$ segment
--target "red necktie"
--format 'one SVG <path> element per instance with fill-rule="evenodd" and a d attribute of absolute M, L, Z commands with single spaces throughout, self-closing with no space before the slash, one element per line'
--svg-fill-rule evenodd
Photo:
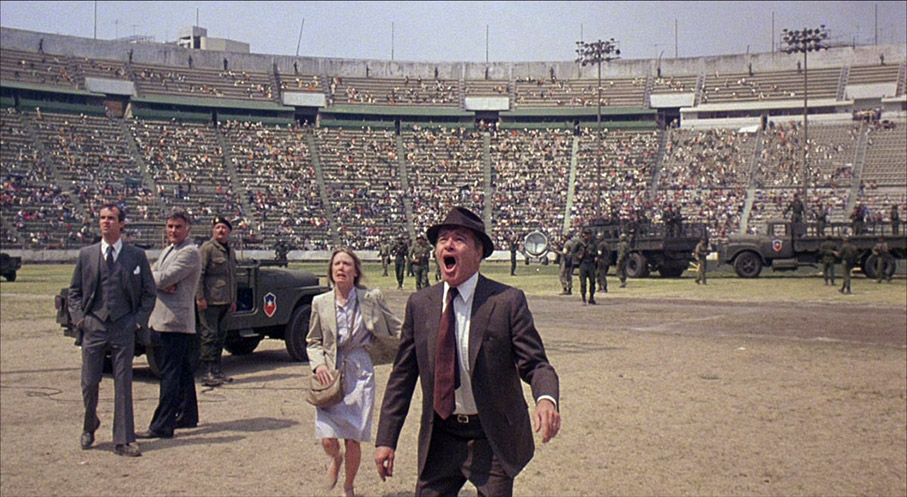
<path fill-rule="evenodd" d="M 456 347 L 457 349 L 455 314 L 453 307 L 453 301 L 458 293 L 456 288 L 449 288 L 448 293 L 447 303 L 441 317 L 439 328 L 436 350 L 434 382 L 434 401 L 433 406 L 435 411 L 442 419 L 446 419 L 453 413 L 455 406 L 455 392 L 458 376 L 456 356 Z"/>

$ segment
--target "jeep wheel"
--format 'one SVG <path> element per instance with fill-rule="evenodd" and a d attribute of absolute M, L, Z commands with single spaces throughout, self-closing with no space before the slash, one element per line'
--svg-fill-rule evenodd
<path fill-rule="evenodd" d="M 146 346 L 145 350 L 145 354 L 148 365 L 151 372 L 155 377 L 160 378 L 161 376 L 161 366 L 163 355 L 162 346 Z"/>
<path fill-rule="evenodd" d="M 734 268 L 737 275 L 743 278 L 755 278 L 760 274 L 762 267 L 762 263 L 759 257 L 754 252 L 744 252 L 736 257 L 734 264 Z"/>
<path fill-rule="evenodd" d="M 865 276 L 870 279 L 878 279 L 877 264 L 878 258 L 875 254 L 871 254 L 863 260 L 862 269 Z M 895 273 L 897 264 L 895 258 L 888 258 L 883 269 L 884 273 L 882 278 L 887 278 Z"/>
<path fill-rule="evenodd" d="M 4 275 L 7 281 L 10 282 L 14 282 L 16 279 L 16 272 L 12 271 L 14 272 L 9 272 Z"/>
<path fill-rule="evenodd" d="M 224 343 L 224 348 L 233 355 L 247 355 L 252 353 L 263 339 L 259 336 L 255 337 L 238 338 L 234 340 L 229 340 Z"/>
<path fill-rule="evenodd" d="M 285 329 L 284 336 L 287 351 L 294 361 L 307 361 L 306 346 L 306 336 L 308 332 L 311 308 L 309 304 L 304 304 L 297 307 L 294 311 Z"/>
<path fill-rule="evenodd" d="M 630 253 L 627 263 L 627 276 L 631 278 L 643 278 L 649 276 L 649 271 L 648 264 L 645 257 L 639 253 Z"/>

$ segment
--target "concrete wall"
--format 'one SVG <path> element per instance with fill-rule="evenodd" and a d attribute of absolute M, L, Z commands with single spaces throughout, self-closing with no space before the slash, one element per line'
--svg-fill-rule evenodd
<path fill-rule="evenodd" d="M 36 51 L 41 39 L 45 53 L 82 57 L 126 61 L 129 49 L 133 51 L 133 62 L 140 63 L 179 66 L 188 66 L 188 57 L 192 57 L 194 67 L 222 69 L 224 56 L 228 59 L 230 70 L 270 71 L 276 65 L 281 73 L 293 74 L 293 62 L 297 62 L 300 74 L 357 77 L 365 77 L 367 67 L 370 77 L 393 78 L 412 77 L 433 78 L 435 69 L 441 79 L 485 79 L 487 70 L 489 80 L 506 80 L 519 77 L 541 77 L 547 79 L 552 68 L 559 79 L 597 78 L 597 67 L 580 65 L 570 61 L 493 62 L 489 63 L 456 62 L 403 61 L 306 57 L 202 51 L 157 43 L 129 43 L 120 41 L 100 40 L 5 28 L 0 30 L 0 48 Z M 664 76 L 709 73 L 746 72 L 751 62 L 754 71 L 794 70 L 798 61 L 802 61 L 802 55 L 777 52 L 673 59 L 631 59 L 611 61 L 602 65 L 603 77 L 643 77 L 655 73 L 659 63 Z M 873 65 L 879 63 L 879 55 L 884 53 L 886 64 L 900 64 L 907 61 L 907 45 L 880 45 L 876 46 L 846 47 L 809 54 L 809 68 L 838 67 L 849 65 Z"/>

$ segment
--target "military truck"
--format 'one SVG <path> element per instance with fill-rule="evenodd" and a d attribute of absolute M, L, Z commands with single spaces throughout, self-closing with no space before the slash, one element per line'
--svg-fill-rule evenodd
<path fill-rule="evenodd" d="M 284 340 L 289 356 L 296 361 L 307 361 L 305 337 L 308 331 L 312 297 L 329 289 L 319 285 L 318 277 L 306 271 L 277 268 L 273 261 L 260 261 L 248 260 L 239 262 L 237 270 L 237 311 L 225 317 L 224 324 L 227 330 L 225 349 L 233 355 L 251 354 L 265 337 Z M 75 338 L 78 332 L 71 323 L 67 304 L 68 288 L 64 288 L 56 298 L 57 321 L 64 329 L 64 335 Z M 149 367 L 159 377 L 161 353 L 160 346 L 136 344 L 135 356 L 146 354 Z"/>
<path fill-rule="evenodd" d="M 788 221 L 771 221 L 766 224 L 763 233 L 730 236 L 727 241 L 719 246 L 719 264 L 731 264 L 738 276 L 745 278 L 757 278 L 764 266 L 769 266 L 775 271 L 794 271 L 801 266 L 819 266 L 822 256 L 819 247 L 829 234 L 838 247 L 842 244 L 844 235 L 851 235 L 851 242 L 858 251 L 858 266 L 867 277 L 876 278 L 877 257 L 871 253 L 881 235 L 889 246 L 892 256 L 886 268 L 893 274 L 896 269 L 897 259 L 907 258 L 907 237 L 892 235 L 888 225 L 867 225 L 859 234 L 853 235 L 850 223 L 792 223 Z"/>
<path fill-rule="evenodd" d="M 678 278 L 695 259 L 692 254 L 701 237 L 708 239 L 708 225 L 700 223 L 685 223 L 670 230 L 662 223 L 647 223 L 635 226 L 606 220 L 591 221 L 586 227 L 591 228 L 596 239 L 602 233 L 609 246 L 611 266 L 616 262 L 620 234 L 627 234 L 630 247 L 630 252 L 627 264 L 627 276 L 631 278 L 643 278 L 649 276 L 652 271 L 656 271 L 664 278 Z"/>
<path fill-rule="evenodd" d="M 16 279 L 16 274 L 22 265 L 22 261 L 21 257 L 15 257 L 11 256 L 6 253 L 0 253 L 0 274 L 9 282 L 14 282 Z"/>

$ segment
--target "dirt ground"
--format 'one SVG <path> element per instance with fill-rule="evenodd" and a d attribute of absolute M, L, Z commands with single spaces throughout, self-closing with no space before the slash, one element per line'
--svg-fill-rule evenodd
<path fill-rule="evenodd" d="M 583 307 L 576 297 L 530 297 L 530 306 L 561 381 L 562 432 L 552 442 L 538 446 L 535 457 L 516 481 L 516 496 L 823 495 L 907 495 L 907 306 L 759 303 L 736 304 L 683 300 L 599 298 L 601 305 Z M 305 364 L 291 363 L 281 341 L 266 340 L 252 356 L 225 356 L 225 368 L 237 381 L 216 390 L 198 386 L 201 425 L 177 432 L 175 439 L 142 442 L 143 458 L 125 459 L 112 454 L 112 381 L 106 376 L 101 386 L 100 425 L 94 449 L 83 452 L 78 446 L 82 414 L 79 384 L 80 354 L 49 316 L 41 319 L 3 319 L 0 334 L 0 439 L 0 494 L 6 497 L 25 495 L 146 495 L 201 496 L 342 495 L 342 490 L 323 491 L 327 459 L 313 435 L 314 409 L 304 402 L 302 389 L 309 371 Z M 415 479 L 417 419 L 421 401 L 416 397 L 399 444 L 395 478 L 381 483 L 372 461 L 373 445 L 365 444 L 356 490 L 366 496 L 411 496 Z M 136 362 L 134 392 L 136 429 L 146 428 L 157 401 L 158 385 L 141 357 Z M 402 313 L 407 293 L 387 291 L 392 307 Z M 377 366 L 379 402 L 390 366 Z M 468 485 L 461 495 L 476 495 Z"/>

